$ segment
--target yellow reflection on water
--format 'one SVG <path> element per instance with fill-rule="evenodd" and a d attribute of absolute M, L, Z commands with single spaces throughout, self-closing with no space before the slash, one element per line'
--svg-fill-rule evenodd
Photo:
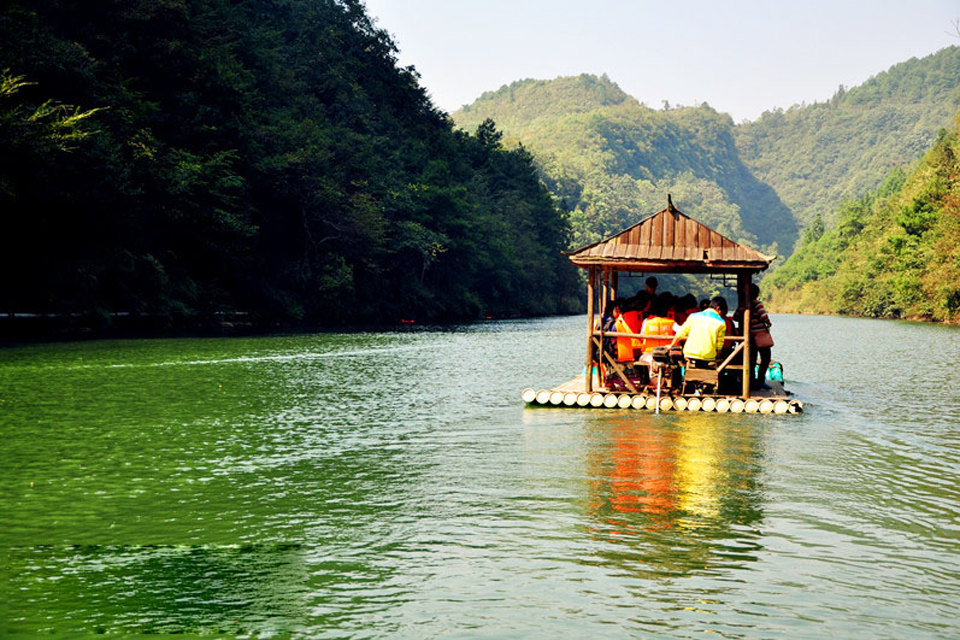
<path fill-rule="evenodd" d="M 674 454 L 676 461 L 673 477 L 673 485 L 676 497 L 675 504 L 680 517 L 677 523 L 681 526 L 696 527 L 708 524 L 719 517 L 721 496 L 725 488 L 723 449 L 717 423 L 698 416 L 684 421 L 678 432 L 677 445 Z"/>
<path fill-rule="evenodd" d="M 676 575 L 749 560 L 756 531 L 752 528 L 762 515 L 757 476 L 761 458 L 761 441 L 755 424 L 736 417 L 689 414 L 656 415 L 624 413 L 601 416 L 591 426 L 590 448 L 585 452 L 589 473 L 590 508 L 595 521 L 594 536 L 616 544 L 605 551 L 608 559 L 633 572 Z"/>

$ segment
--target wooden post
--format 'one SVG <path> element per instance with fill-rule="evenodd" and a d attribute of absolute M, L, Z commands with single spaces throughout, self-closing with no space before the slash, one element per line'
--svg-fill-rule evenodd
<path fill-rule="evenodd" d="M 606 317 L 608 310 L 608 302 L 610 299 L 610 271 L 608 267 L 604 267 L 602 272 L 601 281 L 602 281 L 601 288 L 600 313 L 601 317 Z"/>
<path fill-rule="evenodd" d="M 751 355 L 752 351 L 752 342 L 750 334 L 750 322 L 751 310 L 749 304 L 745 310 L 743 318 L 744 332 L 743 367 L 743 377 L 742 394 L 743 398 L 749 398 L 751 389 L 752 371 Z"/>
<path fill-rule="evenodd" d="M 753 347 L 750 337 L 750 311 L 752 300 L 750 294 L 750 287 L 752 279 L 752 271 L 737 272 L 738 307 L 745 309 L 744 315 L 741 321 L 743 334 L 742 367 L 742 394 L 744 398 L 749 398 L 752 378 L 751 355 Z"/>
<path fill-rule="evenodd" d="M 586 371 L 585 384 L 585 393 L 592 393 L 593 367 L 593 335 L 595 320 L 595 311 L 594 307 L 595 289 L 594 284 L 596 279 L 597 271 L 596 267 L 590 267 L 588 273 L 587 298 L 588 329 L 587 334 Z"/>

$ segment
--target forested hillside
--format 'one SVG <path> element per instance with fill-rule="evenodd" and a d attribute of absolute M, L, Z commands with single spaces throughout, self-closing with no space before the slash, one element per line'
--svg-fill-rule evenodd
<path fill-rule="evenodd" d="M 782 311 L 813 313 L 833 313 L 889 318 L 909 318 L 960 323 L 960 131 L 956 126 L 950 131 L 942 131 L 934 146 L 913 171 L 894 170 L 878 189 L 838 207 L 834 216 L 839 221 L 835 228 L 827 229 L 820 223 L 809 226 L 796 253 L 763 283 L 770 296 L 770 307 Z"/>
<path fill-rule="evenodd" d="M 744 123 L 735 127 L 735 140 L 743 161 L 760 180 L 772 186 L 804 227 L 820 217 L 830 228 L 837 222 L 837 204 L 876 188 L 892 168 L 909 165 L 931 146 L 941 128 L 950 126 L 951 119 L 960 104 L 960 47 L 949 47 L 921 59 L 913 59 L 894 66 L 857 87 L 838 90 L 830 101 L 769 111 L 756 121 Z"/>
<path fill-rule="evenodd" d="M 504 130 L 508 146 L 520 142 L 534 153 L 552 189 L 571 209 L 574 245 L 594 241 L 662 208 L 663 194 L 672 192 L 679 208 L 736 239 L 769 252 L 790 256 L 800 227 L 822 224 L 831 229 L 836 223 L 837 203 L 876 188 L 891 169 L 911 164 L 933 143 L 939 129 L 949 125 L 960 99 L 960 47 L 949 47 L 935 54 L 896 65 L 857 87 L 839 90 L 830 101 L 767 111 L 758 121 L 738 124 L 708 106 L 652 109 L 635 101 L 608 78 L 585 75 L 550 80 L 523 80 L 482 95 L 477 101 L 452 115 L 458 124 L 468 130 L 490 117 Z"/>
<path fill-rule="evenodd" d="M 756 179 L 740 160 L 734 141 L 732 120 L 707 106 L 660 110 L 650 109 L 625 94 L 606 77 L 583 75 L 547 81 L 524 80 L 483 95 L 477 101 L 452 115 L 459 126 L 469 130 L 488 117 L 493 119 L 511 143 L 519 142 L 534 154 L 553 190 L 571 210 L 574 246 L 593 242 L 635 223 L 641 216 L 664 209 L 668 192 L 681 210 L 733 238 L 769 252 L 790 251 L 798 232 L 793 216 L 771 188 Z"/>
<path fill-rule="evenodd" d="M 469 134 L 453 130 L 451 121 L 429 102 L 414 70 L 397 68 L 394 43 L 372 24 L 359 0 L 249 0 L 227 3 L 211 0 L 51 2 L 12 0 L 0 8 L 0 207 L 4 229 L 0 237 L 0 313 L 66 313 L 103 326 L 121 313 L 209 323 L 225 312 L 248 312 L 258 323 L 359 323 L 552 313 L 574 308 L 579 302 L 576 272 L 559 252 L 569 245 L 569 222 L 540 181 L 531 156 L 522 149 L 505 149 L 489 122 Z"/>

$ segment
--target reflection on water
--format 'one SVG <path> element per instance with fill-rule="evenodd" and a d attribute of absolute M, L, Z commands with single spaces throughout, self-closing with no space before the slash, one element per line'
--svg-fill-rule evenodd
<path fill-rule="evenodd" d="M 803 396 L 808 413 L 789 416 L 524 408 L 518 397 L 523 387 L 545 388 L 567 379 L 582 367 L 584 318 L 556 318 L 393 333 L 330 334 L 214 340 L 158 340 L 25 346 L 0 350 L 0 636 L 175 634 L 254 637 L 367 638 L 525 637 L 690 637 L 712 632 L 726 637 L 958 637 L 955 603 L 960 601 L 960 368 L 960 329 L 907 323 L 781 316 L 773 319 L 788 386 Z"/>
<path fill-rule="evenodd" d="M 674 577 L 697 571 L 713 571 L 719 566 L 730 568 L 755 560 L 759 525 L 762 515 L 762 497 L 757 485 L 761 466 L 761 444 L 756 422 L 701 413 L 679 414 L 667 417 L 621 413 L 597 424 L 596 442 L 609 437 L 609 442 L 590 451 L 591 483 L 591 507 L 597 520 L 596 537 L 615 542 L 614 552 L 607 554 L 608 560 L 620 563 L 620 569 L 648 577 Z"/>

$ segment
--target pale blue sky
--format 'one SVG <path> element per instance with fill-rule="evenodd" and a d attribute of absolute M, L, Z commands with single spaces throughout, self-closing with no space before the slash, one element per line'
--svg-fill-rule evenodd
<path fill-rule="evenodd" d="M 623 0 L 365 0 L 368 11 L 380 27 L 391 33 L 400 50 L 399 63 L 416 67 L 436 106 L 452 112 L 485 92 L 524 78 L 546 79 L 583 73 L 606 74 L 625 91 L 649 106 L 708 104 L 740 121 L 757 119 L 764 110 L 829 99 L 841 84 L 852 88 L 897 63 L 960 43 L 954 24 L 960 15 L 959 0 L 799 0 L 789 1 Z"/>

